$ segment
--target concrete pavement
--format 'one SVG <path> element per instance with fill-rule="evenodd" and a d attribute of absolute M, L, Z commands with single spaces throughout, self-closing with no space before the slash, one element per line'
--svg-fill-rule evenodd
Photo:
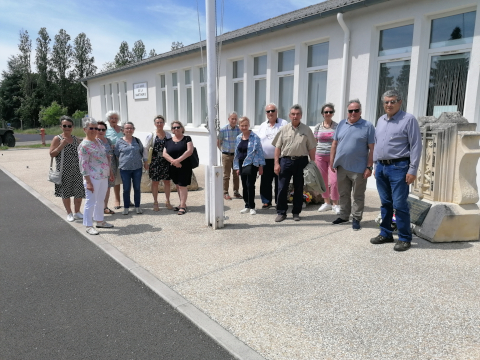
<path fill-rule="evenodd" d="M 116 226 L 113 230 L 100 231 L 105 246 L 117 249 L 141 268 L 153 275 L 152 280 L 159 280 L 187 302 L 266 359 L 480 359 L 480 285 L 480 242 L 435 244 L 414 237 L 412 249 L 402 254 L 393 251 L 393 244 L 372 246 L 368 240 L 379 233 L 374 220 L 378 213 L 379 201 L 375 190 L 367 190 L 366 209 L 361 231 L 355 232 L 347 225 L 332 226 L 335 215 L 318 213 L 316 206 L 310 206 L 301 213 L 302 221 L 296 223 L 290 218 L 279 224 L 274 223 L 275 210 L 259 210 L 255 216 L 239 214 L 243 200 L 226 201 L 225 211 L 229 218 L 224 229 L 214 231 L 204 225 L 204 190 L 189 193 L 188 213 L 182 217 L 162 207 L 159 213 L 152 212 L 152 194 L 142 194 L 143 215 L 114 215 L 107 218 Z M 49 162 L 48 151 L 44 149 L 22 150 L 5 150 L 0 158 L 0 167 L 10 172 L 64 212 L 61 201 L 53 197 L 53 184 L 46 181 Z M 195 170 L 201 188 L 204 180 L 203 168 Z"/>

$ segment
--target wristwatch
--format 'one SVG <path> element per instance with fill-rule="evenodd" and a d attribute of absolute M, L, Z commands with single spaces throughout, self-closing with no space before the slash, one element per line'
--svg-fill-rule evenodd
<path fill-rule="evenodd" d="M 368 170 L 373 171 L 373 166 L 367 166 L 366 169 L 370 169 Z"/>

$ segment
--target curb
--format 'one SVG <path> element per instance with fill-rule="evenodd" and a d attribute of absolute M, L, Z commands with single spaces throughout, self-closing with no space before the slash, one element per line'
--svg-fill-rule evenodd
<path fill-rule="evenodd" d="M 135 277 L 163 299 L 226 350 L 234 357 L 239 360 L 266 360 L 265 358 L 236 337 L 174 290 L 169 287 L 155 276 L 128 257 L 100 236 L 90 236 L 86 234 L 84 225 L 80 223 L 73 222 L 69 224 L 85 238 L 95 245 L 128 271 Z M 2 171 L 14 181 L 46 206 L 63 219 L 65 216 L 64 210 L 45 198 L 39 193 L 0 165 L 0 170 Z"/>

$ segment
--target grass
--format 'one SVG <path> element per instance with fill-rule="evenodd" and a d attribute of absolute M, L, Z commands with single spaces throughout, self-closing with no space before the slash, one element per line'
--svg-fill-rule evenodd
<path fill-rule="evenodd" d="M 0 150 L 7 150 L 10 148 L 7 146 L 0 146 Z"/>
<path fill-rule="evenodd" d="M 27 145 L 16 145 L 16 148 L 48 148 L 50 147 L 50 143 L 46 143 L 46 145 L 45 146 L 41 144 Z"/>

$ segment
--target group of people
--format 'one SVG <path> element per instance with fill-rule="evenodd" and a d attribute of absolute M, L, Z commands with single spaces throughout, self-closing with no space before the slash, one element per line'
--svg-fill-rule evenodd
<path fill-rule="evenodd" d="M 105 214 L 116 214 L 108 207 L 110 188 L 114 188 L 115 203 L 114 210 L 120 209 L 120 187 L 123 183 L 123 215 L 129 215 L 130 206 L 134 206 L 136 214 L 142 214 L 141 204 L 141 182 L 143 169 L 147 170 L 152 183 L 152 191 L 154 203 L 153 211 L 159 211 L 158 196 L 159 181 L 163 181 L 166 200 L 165 207 L 182 215 L 187 212 L 187 198 L 192 176 L 192 166 L 189 158 L 193 152 L 193 144 L 190 137 L 184 135 L 185 130 L 181 121 L 172 121 L 171 126 L 173 135 L 164 131 L 165 119 L 161 114 L 154 118 L 155 131 L 147 137 L 146 146 L 137 138 L 133 136 L 136 126 L 131 122 L 125 122 L 121 128 L 118 124 L 120 118 L 118 112 L 110 111 L 105 115 L 110 127 L 105 122 L 86 117 L 82 120 L 85 136 L 83 140 L 73 136 L 74 122 L 69 116 L 61 116 L 60 123 L 62 133 L 53 139 L 50 148 L 50 156 L 56 159 L 56 170 L 61 172 L 61 184 L 55 184 L 55 196 L 62 198 L 68 221 L 82 220 L 88 234 L 95 235 L 99 233 L 96 228 L 110 228 L 114 226 L 103 219 Z M 179 206 L 173 207 L 170 202 L 170 191 L 171 181 L 175 182 L 179 198 Z M 83 215 L 80 209 L 83 198 L 86 198 Z M 130 194 L 133 186 L 133 204 L 130 198 Z M 74 206 L 72 211 L 71 198 Z M 96 221 L 96 227 L 92 225 Z"/>
<path fill-rule="evenodd" d="M 380 234 L 371 240 L 372 245 L 394 242 L 391 223 L 395 211 L 399 239 L 394 246 L 394 251 L 404 251 L 410 248 L 412 238 L 408 200 L 409 187 L 415 180 L 420 160 L 422 145 L 419 125 L 414 116 L 401 110 L 402 101 L 401 94 L 395 90 L 388 90 L 382 97 L 385 113 L 378 121 L 376 126 L 362 118 L 362 105 L 358 99 L 349 100 L 347 107 L 348 116 L 337 124 L 332 118 L 335 113 L 335 106 L 329 102 L 320 109 L 323 119 L 313 130 L 302 122 L 302 109 L 300 105 L 293 105 L 289 112 L 290 123 L 278 117 L 278 110 L 275 104 L 268 104 L 265 108 L 267 120 L 261 124 L 258 134 L 252 133 L 248 117 L 239 118 L 235 112 L 229 115 L 228 124 L 220 129 L 217 144 L 222 153 L 224 171 L 223 188 L 225 200 L 232 200 L 229 194 L 230 175 L 233 176 L 234 198 L 242 198 L 239 192 L 239 176 L 242 182 L 245 207 L 240 213 L 255 215 L 255 185 L 257 174 L 261 176 L 260 193 L 263 209 L 270 209 L 275 198 L 277 215 L 274 222 L 283 222 L 287 217 L 289 184 L 293 179 L 293 203 L 292 210 L 293 220 L 299 221 L 303 203 L 304 175 L 303 171 L 310 161 L 316 163 L 327 189 L 322 195 L 324 202 L 317 211 L 321 212 L 331 210 L 339 216 L 332 224 L 347 224 L 352 214 L 352 230 L 360 231 L 368 178 L 374 173 L 381 202 L 381 215 Z"/>

